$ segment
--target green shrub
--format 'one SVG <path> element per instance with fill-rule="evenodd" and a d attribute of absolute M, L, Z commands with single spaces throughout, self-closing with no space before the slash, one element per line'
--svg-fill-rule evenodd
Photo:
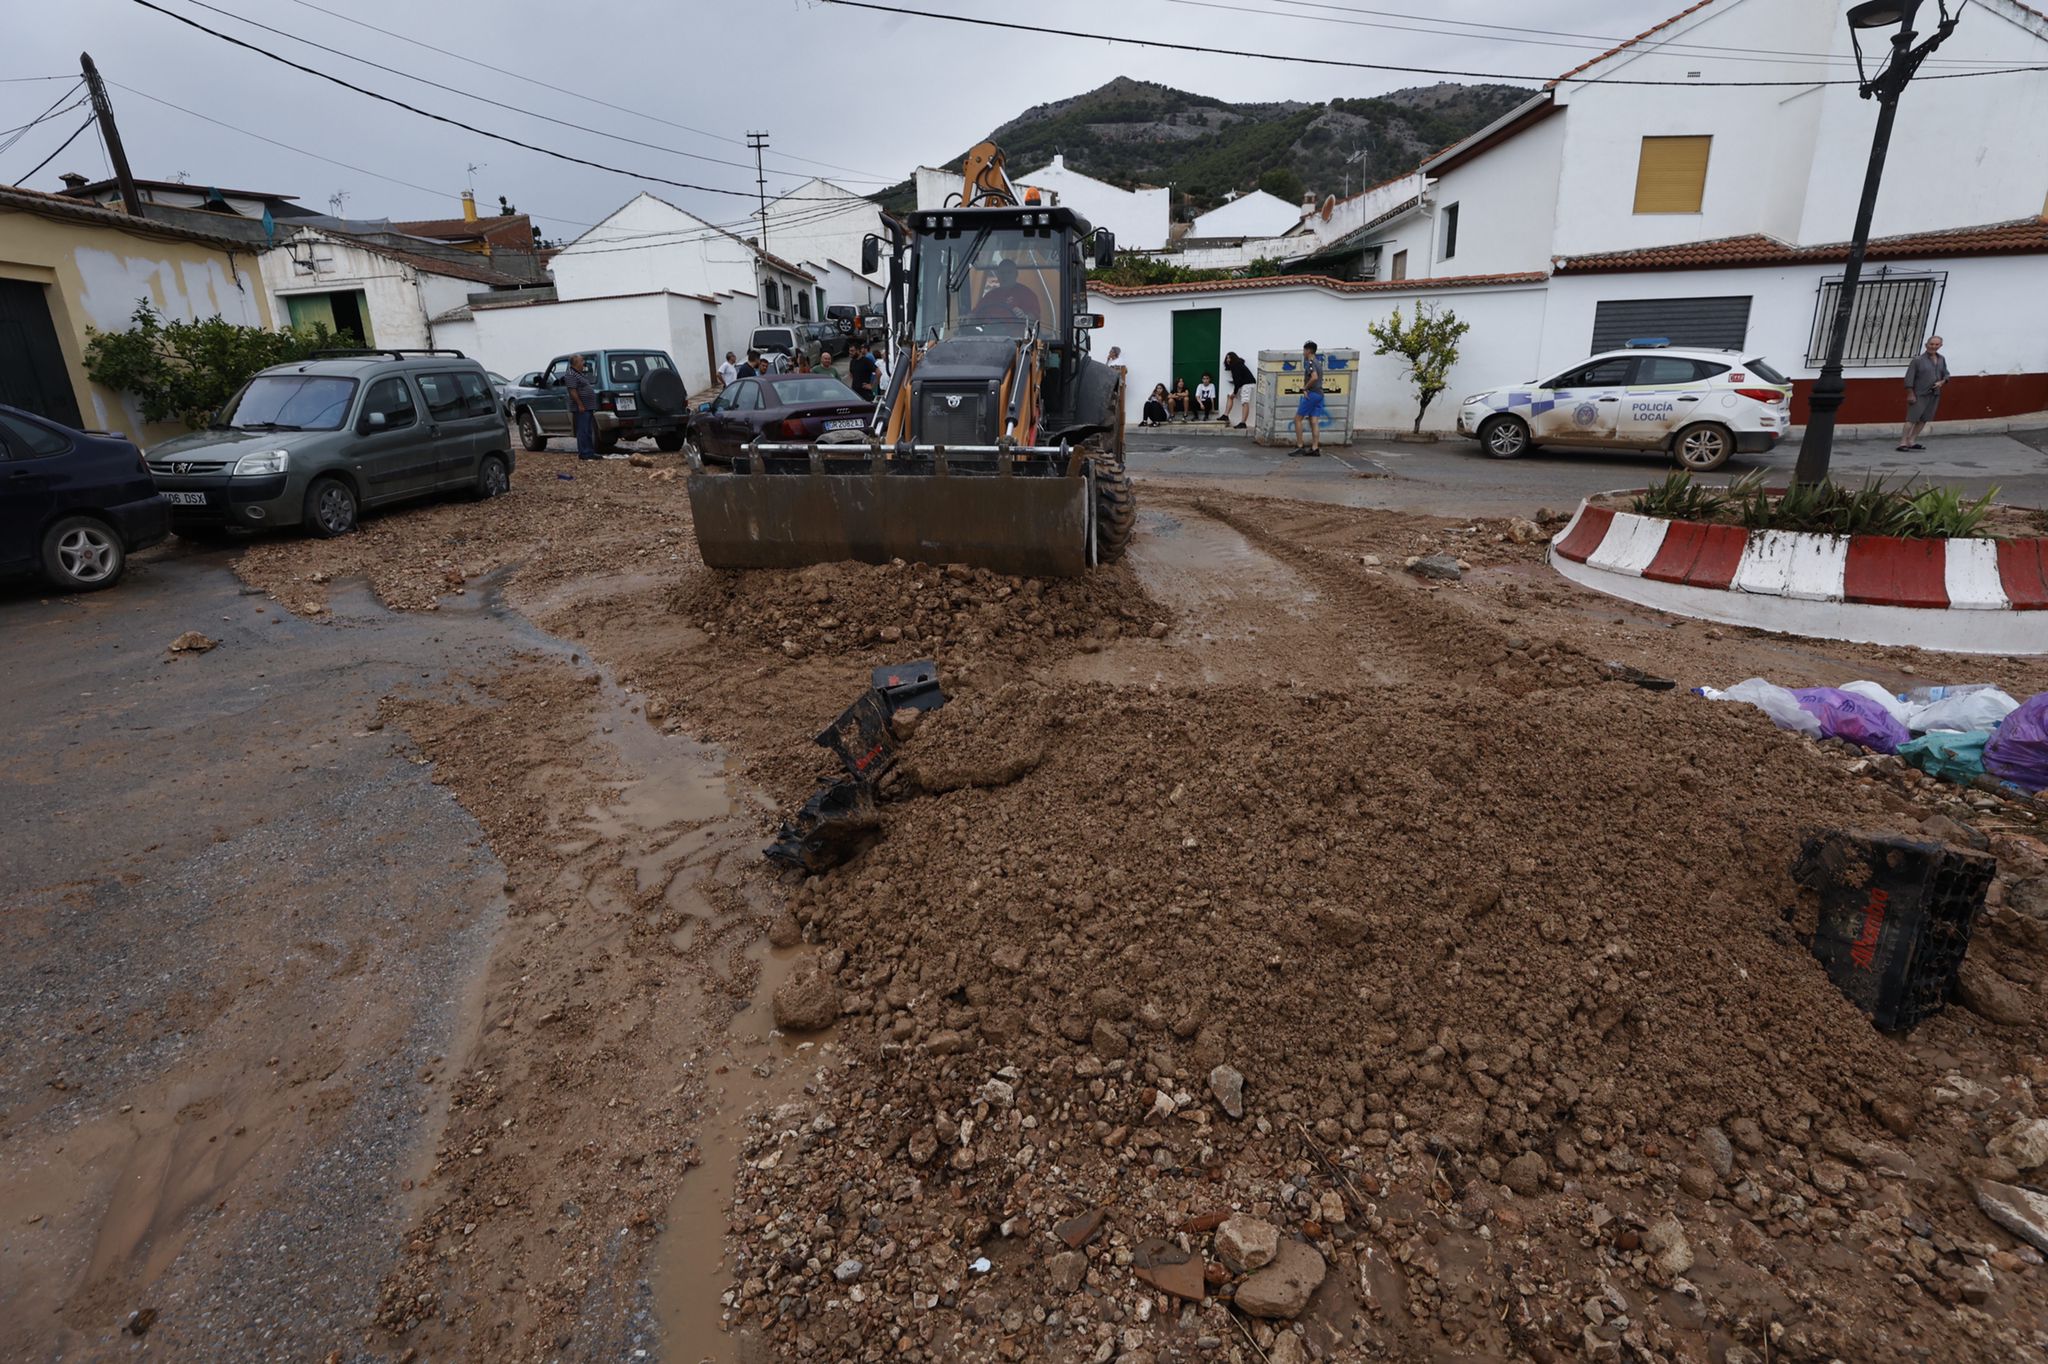
<path fill-rule="evenodd" d="M 1752 532 L 1769 530 L 1842 535 L 1876 535 L 1915 538 L 1964 538 L 1978 535 L 1999 490 L 1994 488 L 1972 503 L 1952 488 L 1928 488 L 1914 493 L 1911 480 L 1896 489 L 1876 475 L 1853 487 L 1826 480 L 1815 484 L 1794 484 L 1774 497 L 1766 487 L 1763 473 L 1759 470 L 1720 487 L 1693 485 L 1689 473 L 1675 472 L 1633 499 L 1631 508 L 1635 513 L 1673 519 L 1731 521 Z"/>
<path fill-rule="evenodd" d="M 230 323 L 218 316 L 195 321 L 168 321 L 146 300 L 139 301 L 126 332 L 90 331 L 85 354 L 87 376 L 95 382 L 138 398 L 144 420 L 153 423 L 176 419 L 192 430 L 204 425 L 258 370 L 303 359 L 324 348 L 360 344 L 352 334 L 337 336 L 323 325 L 278 331 Z"/>

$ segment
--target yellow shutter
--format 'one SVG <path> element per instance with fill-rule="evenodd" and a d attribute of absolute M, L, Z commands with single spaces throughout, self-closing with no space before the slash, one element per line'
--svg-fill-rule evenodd
<path fill-rule="evenodd" d="M 1712 136 L 1646 136 L 1642 140 L 1634 207 L 1635 214 L 1670 213 L 1700 213 Z"/>

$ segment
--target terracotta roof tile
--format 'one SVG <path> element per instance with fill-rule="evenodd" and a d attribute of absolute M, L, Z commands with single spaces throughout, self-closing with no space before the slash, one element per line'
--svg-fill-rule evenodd
<path fill-rule="evenodd" d="M 1540 273 L 1475 275 L 1383 281 L 1342 281 L 1326 275 L 1290 275 L 1132 286 L 1091 281 L 1089 290 L 1116 299 L 1253 290 L 1286 287 L 1316 287 L 1339 293 L 1397 292 L 1421 292 L 1433 289 L 1482 285 L 1541 284 L 1547 277 Z"/>
<path fill-rule="evenodd" d="M 1556 274 L 1685 269 L 1700 269 L 1843 262 L 1848 258 L 1848 243 L 1796 246 L 1759 233 L 1693 243 L 1555 258 L 1553 264 Z M 1867 250 L 1867 259 L 1878 260 L 1924 257 L 2048 252 L 2048 219 L 2032 218 L 1994 224 L 1872 239 Z"/>
<path fill-rule="evenodd" d="M 1623 43 L 1571 69 L 1546 84 L 1545 89 L 1551 89 L 1610 59 L 1711 4 L 1714 0 L 1697 0 L 1693 4 Z"/>
<path fill-rule="evenodd" d="M 331 236 L 336 240 L 358 247 L 373 254 L 404 264 L 418 271 L 493 286 L 520 285 L 529 281 L 490 266 L 480 256 L 475 262 L 450 260 L 442 257 L 414 253 L 362 237 L 333 231 Z"/>
<path fill-rule="evenodd" d="M 395 232 L 439 240 L 487 240 L 499 245 L 531 249 L 532 231 L 530 216 L 522 213 L 508 216 L 479 217 L 475 222 L 462 218 L 430 220 L 393 221 L 391 227 Z"/>

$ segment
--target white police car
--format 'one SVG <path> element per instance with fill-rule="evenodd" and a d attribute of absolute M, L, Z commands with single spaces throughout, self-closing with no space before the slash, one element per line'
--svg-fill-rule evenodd
<path fill-rule="evenodd" d="M 1739 351 L 1680 350 L 1638 341 L 1629 348 L 1600 353 L 1544 381 L 1492 389 L 1462 399 L 1456 430 L 1475 439 L 1495 458 L 1513 458 L 1542 445 L 1668 450 L 1685 469 L 1702 472 L 1718 469 L 1735 453 L 1761 453 L 1771 449 L 1788 430 L 1791 382 L 1760 357 L 1743 358 Z"/>

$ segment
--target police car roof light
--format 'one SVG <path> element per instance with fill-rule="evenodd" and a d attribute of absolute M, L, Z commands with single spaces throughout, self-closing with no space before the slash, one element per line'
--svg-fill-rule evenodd
<path fill-rule="evenodd" d="M 1644 338 L 1632 338 L 1625 343 L 1626 347 L 1635 349 L 1668 348 L 1672 343 L 1668 337 L 1648 337 Z"/>

